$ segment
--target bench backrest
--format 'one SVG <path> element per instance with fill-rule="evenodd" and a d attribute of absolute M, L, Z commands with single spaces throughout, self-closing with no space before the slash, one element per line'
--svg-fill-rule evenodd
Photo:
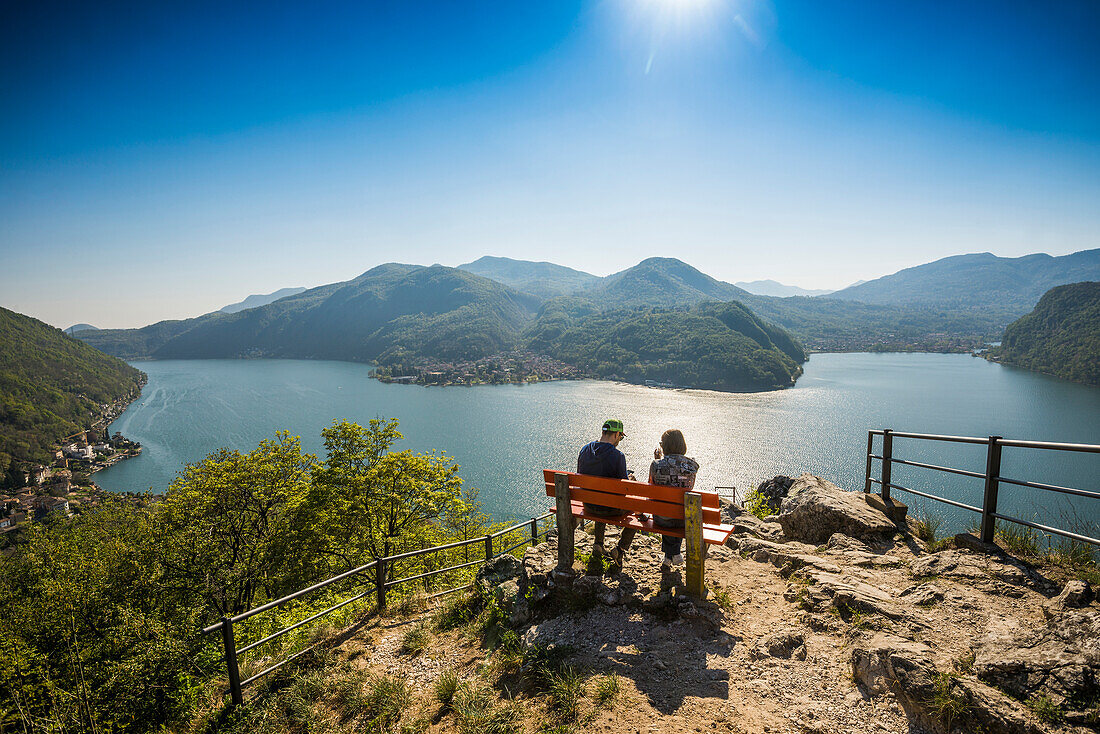
<path fill-rule="evenodd" d="M 683 489 L 628 480 L 623 480 L 552 470 L 543 470 L 547 496 L 555 497 L 555 474 L 568 475 L 571 499 L 588 503 L 621 509 L 631 512 L 641 512 L 673 519 L 684 519 Z M 696 489 L 691 491 L 699 493 L 702 499 L 704 525 L 721 525 L 718 494 Z"/>

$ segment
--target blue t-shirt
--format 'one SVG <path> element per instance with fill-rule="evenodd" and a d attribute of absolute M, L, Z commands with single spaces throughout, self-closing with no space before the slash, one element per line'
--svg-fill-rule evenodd
<path fill-rule="evenodd" d="M 620 479 L 628 479 L 625 455 L 612 444 L 600 441 L 594 441 L 587 444 L 581 449 L 577 462 L 577 473 L 598 476 Z"/>

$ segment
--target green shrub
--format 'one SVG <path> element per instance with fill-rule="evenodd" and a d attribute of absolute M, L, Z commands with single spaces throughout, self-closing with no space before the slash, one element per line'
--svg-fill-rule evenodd
<path fill-rule="evenodd" d="M 742 509 L 746 512 L 760 519 L 763 519 L 775 513 L 768 503 L 765 497 L 760 493 L 757 488 L 747 494 L 742 505 Z"/>

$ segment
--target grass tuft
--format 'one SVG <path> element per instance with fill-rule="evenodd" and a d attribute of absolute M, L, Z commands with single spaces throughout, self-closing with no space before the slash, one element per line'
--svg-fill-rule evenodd
<path fill-rule="evenodd" d="M 486 686 L 463 683 L 458 687 L 453 699 L 452 706 L 459 734 L 513 734 L 519 730 L 519 722 L 521 718 L 521 710 L 514 704 L 497 704 L 495 695 Z"/>
<path fill-rule="evenodd" d="M 954 729 L 954 724 L 970 712 L 970 702 L 953 689 L 958 676 L 952 673 L 937 673 L 934 680 L 933 691 L 928 702 L 932 711 L 948 731 Z"/>
<path fill-rule="evenodd" d="M 619 677 L 614 673 L 601 677 L 595 684 L 594 696 L 596 704 L 600 707 L 612 708 L 616 699 L 620 692 L 620 688 Z"/>
<path fill-rule="evenodd" d="M 437 701 L 445 707 L 450 707 L 459 686 L 459 680 L 457 672 L 452 669 L 443 672 L 437 680 L 434 686 L 434 694 Z"/>
<path fill-rule="evenodd" d="M 574 666 L 562 665 L 557 668 L 545 671 L 543 675 L 550 698 L 551 706 L 558 720 L 567 723 L 575 722 L 579 719 L 581 702 L 585 694 L 585 682 Z"/>
<path fill-rule="evenodd" d="M 1047 723 L 1054 724 L 1058 724 L 1062 722 L 1064 718 L 1064 713 L 1061 707 L 1045 694 L 1039 694 L 1028 699 L 1025 704 L 1039 719 Z"/>
<path fill-rule="evenodd" d="M 431 633 L 426 623 L 422 621 L 416 624 L 406 632 L 401 645 L 401 651 L 406 653 L 415 655 L 420 653 L 427 649 L 431 641 Z"/>

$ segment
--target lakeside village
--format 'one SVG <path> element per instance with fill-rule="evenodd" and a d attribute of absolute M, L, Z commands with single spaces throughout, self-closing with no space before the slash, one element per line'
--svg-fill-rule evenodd
<path fill-rule="evenodd" d="M 558 380 L 581 379 L 590 376 L 581 369 L 552 358 L 527 352 L 517 351 L 483 358 L 473 361 L 448 362 L 444 361 L 421 361 L 411 364 L 394 364 L 378 366 L 371 375 L 386 383 L 413 384 L 438 386 L 494 384 L 520 384 Z"/>
<path fill-rule="evenodd" d="M 70 518 L 83 511 L 100 506 L 108 499 L 120 496 L 103 490 L 90 480 L 91 474 L 125 459 L 141 455 L 141 445 L 124 437 L 121 433 L 109 434 L 108 426 L 137 395 L 118 400 L 115 404 L 101 406 L 105 414 L 91 428 L 63 438 L 52 450 L 53 459 L 50 465 L 28 464 L 12 474 L 16 479 L 17 485 L 0 490 L 0 548 L 9 548 L 18 536 L 18 531 L 29 523 L 41 522 L 50 518 Z M 125 494 L 134 502 L 145 502 L 147 498 Z"/>

